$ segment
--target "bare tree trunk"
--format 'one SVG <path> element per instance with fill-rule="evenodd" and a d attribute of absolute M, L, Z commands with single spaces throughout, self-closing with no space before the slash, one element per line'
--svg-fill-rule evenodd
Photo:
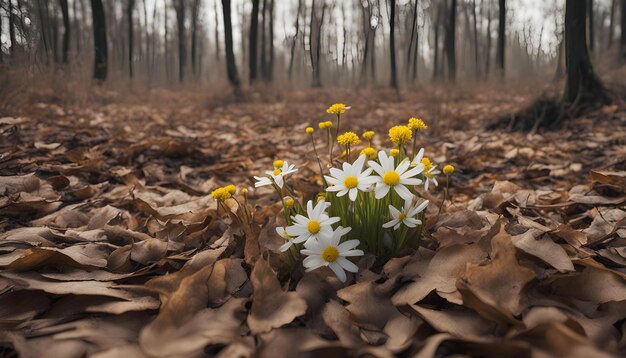
<path fill-rule="evenodd" d="M 473 25 L 474 55 L 475 73 L 476 79 L 480 79 L 479 53 L 478 38 L 477 13 L 476 12 L 476 0 L 472 0 L 472 9 Z"/>
<path fill-rule="evenodd" d="M 107 37 L 105 17 L 104 8 L 101 0 L 91 0 L 92 14 L 92 19 L 94 38 L 94 47 L 95 51 L 94 62 L 94 68 L 93 77 L 99 81 L 103 81 L 106 79 L 108 70 L 107 42 Z"/>
<path fill-rule="evenodd" d="M 133 10 L 135 5 L 135 0 L 128 0 L 127 8 L 126 11 L 128 31 L 128 63 L 129 77 L 132 79 L 134 75 L 133 70 L 133 62 L 134 38 L 133 14 Z"/>
<path fill-rule="evenodd" d="M 567 76 L 564 98 L 565 101 L 571 103 L 578 103 L 598 101 L 607 102 L 607 98 L 600 82 L 594 73 L 587 47 L 586 41 L 580 41 L 585 38 L 586 32 L 586 4 L 582 1 L 571 1 L 566 1 L 565 22 L 565 44 Z"/>
<path fill-rule="evenodd" d="M 433 75 L 433 79 L 441 79 L 440 57 L 439 59 L 440 53 L 439 49 L 440 45 L 440 30 L 443 14 L 443 8 L 444 2 L 439 2 L 437 9 L 437 14 L 434 29 L 434 52 Z"/>
<path fill-rule="evenodd" d="M 215 13 L 214 22 L 214 27 L 215 31 L 214 32 L 215 52 L 216 60 L 219 64 L 220 60 L 220 48 L 219 31 L 218 26 L 219 22 L 218 16 L 217 1 L 214 1 L 214 15 Z"/>
<path fill-rule="evenodd" d="M 389 18 L 390 30 L 390 67 L 391 73 L 390 86 L 393 88 L 398 89 L 397 72 L 396 64 L 395 45 L 395 28 L 396 0 L 390 0 L 390 14 Z"/>
<path fill-rule="evenodd" d="M 407 72 L 408 72 L 410 68 L 411 60 L 413 53 L 413 46 L 417 47 L 417 43 L 416 39 L 417 33 L 417 16 L 418 4 L 418 0 L 414 0 L 413 7 L 412 21 L 411 30 L 411 34 L 408 47 L 407 54 L 407 58 L 406 62 Z"/>
<path fill-rule="evenodd" d="M 275 55 L 274 42 L 274 0 L 270 0 L 269 17 L 270 15 L 269 26 L 269 60 L 267 72 L 269 82 L 273 81 L 273 77 L 274 59 Z"/>
<path fill-rule="evenodd" d="M 497 43 L 496 64 L 500 76 L 504 79 L 505 71 L 505 33 L 506 11 L 506 7 L 505 0 L 499 0 L 499 17 L 498 34 Z"/>
<path fill-rule="evenodd" d="M 10 43 L 11 41 L 10 49 L 10 53 L 12 57 L 15 57 L 17 46 L 15 27 L 15 17 L 13 13 L 13 0 L 9 0 L 8 3 L 8 17 L 9 23 Z"/>
<path fill-rule="evenodd" d="M 261 76 L 264 81 L 267 81 L 267 53 L 266 49 L 267 47 L 267 43 L 266 39 L 267 37 L 266 26 L 267 0 L 263 0 L 262 4 L 261 15 L 262 19 L 261 26 L 261 57 L 260 61 L 261 65 L 260 64 L 261 70 Z"/>
<path fill-rule="evenodd" d="M 194 0 L 192 8 L 192 15 L 191 13 L 192 18 L 191 48 L 191 53 L 192 71 L 194 75 L 198 75 L 197 56 L 197 34 L 198 20 L 199 12 L 200 0 Z"/>
<path fill-rule="evenodd" d="M 608 38 L 607 48 L 611 48 L 612 46 L 614 34 L 614 24 L 615 14 L 616 0 L 611 0 L 611 4 L 609 17 L 609 21 Z"/>
<path fill-rule="evenodd" d="M 231 85 L 235 87 L 235 92 L 239 91 L 240 82 L 236 65 L 234 53 L 233 48 L 232 29 L 231 20 L 231 0 L 222 0 L 224 28 L 225 46 L 227 69 L 228 78 Z"/>
<path fill-rule="evenodd" d="M 185 70 L 186 62 L 186 57 L 185 34 L 185 4 L 183 0 L 174 0 L 175 10 L 177 19 L 178 39 L 179 65 L 179 82 L 183 83 Z"/>
<path fill-rule="evenodd" d="M 451 0 L 451 7 L 449 10 L 449 16 L 448 23 L 446 29 L 445 40 L 445 44 L 446 54 L 448 66 L 448 78 L 451 82 L 456 80 L 456 51 L 455 47 L 456 29 L 456 18 L 457 0 Z"/>
<path fill-rule="evenodd" d="M 621 3 L 621 33 L 620 44 L 621 54 L 622 60 L 626 60 L 626 0 L 622 0 Z"/>
<path fill-rule="evenodd" d="M 70 28 L 69 9 L 67 0 L 60 0 L 60 4 L 62 12 L 63 20 L 64 31 L 63 35 L 62 60 L 64 64 L 67 64 L 69 60 L 70 33 Z"/>
<path fill-rule="evenodd" d="M 288 78 L 291 82 L 295 56 L 295 52 L 298 36 L 300 31 L 300 27 L 299 23 L 302 4 L 302 0 L 298 0 L 298 4 L 297 8 L 296 19 L 294 27 L 295 29 L 295 33 L 293 37 L 291 47 L 289 64 L 288 69 Z"/>
<path fill-rule="evenodd" d="M 251 84 L 256 80 L 257 76 L 257 58 L 258 30 L 258 20 L 259 4 L 259 0 L 252 0 L 252 7 L 250 28 L 249 35 L 249 80 Z"/>
<path fill-rule="evenodd" d="M 491 65 L 491 0 L 486 0 L 488 1 L 487 8 L 487 24 L 486 39 L 485 62 L 485 78 L 487 78 L 491 69 L 490 67 Z"/>
<path fill-rule="evenodd" d="M 171 73 L 169 57 L 170 57 L 169 53 L 168 18 L 168 13 L 167 0 L 163 0 L 164 18 L 164 59 L 166 79 L 169 83 L 170 79 L 170 73 Z"/>
<path fill-rule="evenodd" d="M 588 34 L 589 51 L 593 53 L 594 51 L 595 45 L 594 24 L 593 1 L 594 0 L 586 0 L 587 8 L 588 31 Z"/>

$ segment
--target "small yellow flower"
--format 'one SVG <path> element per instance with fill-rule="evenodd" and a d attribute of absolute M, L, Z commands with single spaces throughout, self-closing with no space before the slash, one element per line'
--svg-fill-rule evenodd
<path fill-rule="evenodd" d="M 319 202 L 323 200 L 326 200 L 326 194 L 322 192 L 323 193 L 318 193 L 316 198 L 316 202 Z"/>
<path fill-rule="evenodd" d="M 346 105 L 342 103 L 336 103 L 332 105 L 325 111 L 330 114 L 340 115 L 344 113 L 345 113 L 346 109 L 349 109 L 349 107 L 346 107 Z"/>
<path fill-rule="evenodd" d="M 413 130 L 418 131 L 424 130 L 428 128 L 428 127 L 422 119 L 414 117 L 413 117 L 408 120 L 408 127 Z"/>
<path fill-rule="evenodd" d="M 368 140 L 366 141 L 371 141 L 375 133 L 372 131 L 367 131 L 362 134 L 363 139 Z"/>
<path fill-rule="evenodd" d="M 314 130 L 314 128 L 312 127 L 307 127 L 306 129 L 306 133 L 310 135 L 313 134 Z"/>
<path fill-rule="evenodd" d="M 325 121 L 327 122 L 323 122 L 325 123 L 325 127 L 328 129 L 329 129 L 333 127 L 333 122 L 331 121 Z"/>
<path fill-rule="evenodd" d="M 285 197 L 284 200 L 285 207 L 288 209 L 294 206 L 295 202 L 295 200 L 293 198 L 289 197 Z"/>
<path fill-rule="evenodd" d="M 433 168 L 433 165 L 429 158 L 425 157 L 423 157 L 421 161 L 421 162 L 425 167 L 424 172 L 428 172 L 429 170 Z"/>
<path fill-rule="evenodd" d="M 282 167 L 284 163 L 283 160 L 276 160 L 273 162 L 273 166 L 276 168 L 280 168 Z"/>
<path fill-rule="evenodd" d="M 236 193 L 236 186 L 232 184 L 225 186 L 224 188 L 228 193 L 232 195 Z"/>
<path fill-rule="evenodd" d="M 232 196 L 231 195 L 231 194 L 226 187 L 222 187 L 214 190 L 211 193 L 212 198 L 218 201 L 224 201 Z"/>
<path fill-rule="evenodd" d="M 346 132 L 343 134 L 338 136 L 337 139 L 338 143 L 345 146 L 359 144 L 361 141 L 357 135 L 353 132 Z"/>
<path fill-rule="evenodd" d="M 372 160 L 376 159 L 377 155 L 377 151 L 374 148 L 370 147 L 366 147 L 368 148 L 364 148 L 360 153 L 361 155 L 365 155 L 368 159 Z"/>
<path fill-rule="evenodd" d="M 447 164 L 449 165 L 444 166 L 443 169 L 444 174 L 449 175 L 453 173 L 455 169 L 453 165 Z"/>
<path fill-rule="evenodd" d="M 401 146 L 412 138 L 412 133 L 411 129 L 407 126 L 399 125 L 401 126 L 396 126 L 392 127 L 389 131 L 389 136 L 392 142 L 397 145 Z"/>
<path fill-rule="evenodd" d="M 326 123 L 328 122 L 320 122 L 319 121 L 318 126 L 321 129 L 325 129 L 327 128 Z"/>
<path fill-rule="evenodd" d="M 393 158 L 394 157 L 398 156 L 400 152 L 399 149 L 398 149 L 395 148 L 390 150 L 390 154 Z"/>
<path fill-rule="evenodd" d="M 248 192 L 248 189 L 246 188 L 244 188 L 241 190 L 241 194 L 245 196 L 247 196 Z"/>

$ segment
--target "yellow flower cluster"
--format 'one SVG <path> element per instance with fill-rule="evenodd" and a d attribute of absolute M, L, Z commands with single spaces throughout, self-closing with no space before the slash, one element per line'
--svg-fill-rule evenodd
<path fill-rule="evenodd" d="M 343 134 L 338 136 L 337 139 L 338 143 L 345 146 L 359 144 L 361 141 L 358 136 L 353 132 L 346 132 Z"/>
<path fill-rule="evenodd" d="M 310 135 L 313 134 L 314 130 L 314 128 L 312 127 L 307 127 L 305 131 L 306 131 L 306 133 Z"/>
<path fill-rule="evenodd" d="M 235 186 L 231 184 L 224 187 L 221 187 L 214 190 L 211 193 L 212 198 L 218 201 L 222 201 L 222 202 L 229 198 L 236 192 L 236 188 Z"/>
<path fill-rule="evenodd" d="M 342 103 L 336 103 L 332 105 L 325 111 L 330 114 L 340 115 L 344 113 L 348 107 L 346 107 L 346 105 Z"/>
<path fill-rule="evenodd" d="M 371 131 L 367 131 L 362 134 L 363 139 L 368 140 L 366 141 L 371 141 L 373 137 L 375 134 L 375 132 Z"/>
<path fill-rule="evenodd" d="M 407 126 L 400 125 L 392 127 L 389 131 L 389 136 L 392 142 L 398 146 L 402 146 L 406 142 L 412 139 L 412 133 L 411 129 Z"/>
<path fill-rule="evenodd" d="M 428 172 L 431 168 L 432 170 L 433 165 L 429 158 L 425 157 L 423 157 L 421 161 L 421 162 L 425 167 L 424 172 Z"/>
<path fill-rule="evenodd" d="M 377 155 L 377 151 L 374 148 L 370 147 L 365 147 L 360 153 L 360 155 L 365 155 L 368 159 L 372 160 L 376 159 Z"/>
<path fill-rule="evenodd" d="M 408 120 L 408 127 L 413 130 L 418 131 L 424 130 L 428 128 L 428 127 L 422 119 L 414 117 L 413 117 Z"/>
<path fill-rule="evenodd" d="M 319 122 L 318 126 L 319 126 L 320 129 L 328 129 L 332 128 L 333 124 L 332 121 L 325 121 L 323 122 Z"/>
<path fill-rule="evenodd" d="M 453 165 L 448 164 L 443 167 L 443 173 L 447 175 L 449 175 L 453 173 L 455 169 Z"/>

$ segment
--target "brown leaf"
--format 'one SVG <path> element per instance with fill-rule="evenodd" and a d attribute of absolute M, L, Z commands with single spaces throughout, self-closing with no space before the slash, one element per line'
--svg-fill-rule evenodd
<path fill-rule="evenodd" d="M 253 334 L 263 333 L 282 326 L 291 322 L 297 317 L 306 313 L 307 305 L 305 301 L 295 292 L 284 292 L 281 288 L 275 274 L 265 259 L 258 259 L 251 274 L 251 280 L 254 290 L 251 310 L 248 316 L 248 324 Z"/>

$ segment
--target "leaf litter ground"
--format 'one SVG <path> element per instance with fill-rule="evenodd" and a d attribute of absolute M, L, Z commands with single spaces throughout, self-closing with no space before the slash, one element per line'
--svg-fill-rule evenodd
<path fill-rule="evenodd" d="M 531 97 L 526 93 L 436 89 L 402 96 L 400 101 L 391 93 L 294 91 L 280 95 L 257 95 L 242 103 L 223 103 L 197 94 L 166 92 L 129 96 L 103 91 L 67 103 L 46 92 L 33 97 L 34 104 L 21 108 L 16 116 L 0 118 L 0 318 L 3 355 L 77 357 L 141 357 L 345 355 L 440 357 L 449 355 L 529 357 L 565 357 L 618 356 L 626 354 L 626 114 L 621 106 L 609 106 L 566 124 L 568 129 L 536 134 L 515 134 L 483 131 L 487 119 L 513 112 Z M 422 248 L 400 257 L 379 259 L 367 255 L 356 262 L 361 270 L 343 285 L 328 271 L 293 271 L 273 228 L 281 223 L 280 206 L 270 189 L 249 190 L 253 223 L 238 224 L 235 215 L 241 208 L 233 207 L 231 213 L 218 212 L 209 192 L 217 186 L 231 183 L 252 189 L 252 176 L 265 171 L 276 157 L 298 163 L 297 186 L 306 198 L 315 195 L 320 178 L 304 128 L 329 119 L 323 110 L 338 99 L 354 107 L 344 116 L 346 127 L 376 131 L 375 146 L 387 146 L 385 128 L 418 114 L 431 125 L 421 142 L 439 163 L 453 163 L 457 169 L 450 183 L 451 198 L 437 214 L 442 195 L 432 195 Z"/>

